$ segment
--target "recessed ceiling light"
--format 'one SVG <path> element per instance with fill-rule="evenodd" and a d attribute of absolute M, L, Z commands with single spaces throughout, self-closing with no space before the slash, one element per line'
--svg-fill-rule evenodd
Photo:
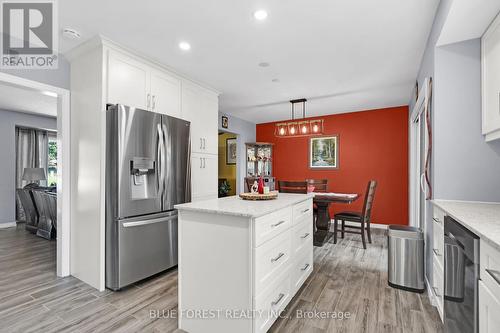
<path fill-rule="evenodd" d="M 268 15 L 267 11 L 263 10 L 256 10 L 253 15 L 255 19 L 260 21 L 265 20 L 268 16 Z"/>
<path fill-rule="evenodd" d="M 180 42 L 179 44 L 179 48 L 184 51 L 187 51 L 191 49 L 191 45 L 187 42 Z"/>
<path fill-rule="evenodd" d="M 62 32 L 63 36 L 69 39 L 77 39 L 81 38 L 81 34 L 76 30 L 72 28 L 66 27 L 67 28 L 63 28 Z"/>
<path fill-rule="evenodd" d="M 270 65 L 270 63 L 266 62 L 262 62 L 258 64 L 258 66 L 263 67 L 269 67 Z"/>

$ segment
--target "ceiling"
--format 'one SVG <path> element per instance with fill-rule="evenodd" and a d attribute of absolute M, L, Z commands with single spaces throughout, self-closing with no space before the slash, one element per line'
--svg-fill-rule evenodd
<path fill-rule="evenodd" d="M 230 0 L 134 1 L 112 0 L 65 0 L 59 2 L 60 26 L 77 29 L 83 36 L 78 42 L 62 38 L 60 46 L 63 53 L 84 40 L 100 34 L 149 56 L 192 78 L 208 84 L 221 92 L 220 111 L 257 123 L 290 118 L 289 100 L 304 97 L 309 99 L 307 116 L 339 113 L 408 104 L 437 6 L 438 0 L 289 0 L 285 1 L 273 0 L 241 1 Z M 266 9 L 269 15 L 266 21 L 256 21 L 251 14 L 258 9 Z M 190 51 L 181 51 L 178 47 L 179 41 L 188 41 L 192 47 Z M 269 67 L 258 67 L 260 62 L 269 62 Z"/>
<path fill-rule="evenodd" d="M 53 117 L 57 117 L 57 97 L 48 95 L 38 91 L 13 86 L 4 84 L 0 84 L 0 110 L 5 110 L 50 116 Z"/>

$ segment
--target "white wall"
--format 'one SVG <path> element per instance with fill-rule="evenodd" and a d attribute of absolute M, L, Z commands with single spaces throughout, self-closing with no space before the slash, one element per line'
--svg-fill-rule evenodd
<path fill-rule="evenodd" d="M 255 142 L 256 138 L 256 126 L 255 124 L 230 115 L 219 112 L 218 128 L 220 130 L 238 134 L 238 150 L 237 148 L 238 164 L 237 176 L 236 185 L 237 183 L 236 192 L 238 194 L 244 191 L 244 178 L 246 175 L 246 158 L 245 143 L 251 142 Z M 222 116 L 227 116 L 229 121 L 228 122 L 228 128 L 226 129 L 222 127 Z"/>
<path fill-rule="evenodd" d="M 493 201 L 500 202 L 500 142 L 486 143 L 481 132 L 481 48 L 480 38 L 469 41 L 438 47 L 435 52 L 435 75 L 434 142 L 434 198 L 439 199 L 483 201 Z"/>
<path fill-rule="evenodd" d="M 0 163 L 0 173 L 3 177 L 0 177 L 0 223 L 4 223 L 15 222 L 15 196 L 16 158 L 15 135 L 15 126 L 21 126 L 57 130 L 57 122 L 56 118 L 4 110 L 0 110 L 0 138 L 2 157 L 2 163 Z"/>
<path fill-rule="evenodd" d="M 500 168 L 499 151 L 500 143 L 489 144 L 485 142 L 481 134 L 480 65 L 480 51 L 479 40 L 472 40 L 436 48 L 437 41 L 448 15 L 453 0 L 441 0 L 437 11 L 417 78 L 420 88 L 426 77 L 433 77 L 432 121 L 433 133 L 433 151 L 431 161 L 431 181 L 434 192 L 434 198 L 445 199 L 494 201 L 500 201 L 500 178 L 498 174 Z M 433 244 L 433 225 L 429 216 L 426 220 L 426 244 Z M 432 284 L 432 250 L 426 254 L 426 277 Z M 432 213 L 432 205 L 427 201 L 427 211 Z M 409 102 L 411 110 L 415 102 L 413 98 Z"/>

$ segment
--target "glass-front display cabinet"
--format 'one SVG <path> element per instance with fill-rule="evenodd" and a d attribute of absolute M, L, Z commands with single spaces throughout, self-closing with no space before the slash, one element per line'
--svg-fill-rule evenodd
<path fill-rule="evenodd" d="M 246 177 L 247 191 L 249 191 L 249 184 L 253 184 L 256 179 L 261 176 L 264 178 L 265 185 L 270 187 L 270 190 L 274 190 L 274 177 L 272 177 L 272 156 L 273 144 L 269 143 L 262 143 L 259 142 L 255 143 L 246 143 Z"/>

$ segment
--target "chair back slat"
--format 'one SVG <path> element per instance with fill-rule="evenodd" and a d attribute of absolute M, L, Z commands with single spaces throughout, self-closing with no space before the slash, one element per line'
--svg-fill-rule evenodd
<path fill-rule="evenodd" d="M 319 192 L 326 193 L 328 188 L 328 179 L 307 179 L 306 181 L 309 186 L 314 186 L 314 192 Z"/>
<path fill-rule="evenodd" d="M 374 199 L 375 192 L 377 185 L 377 181 L 373 180 L 368 181 L 367 189 L 365 195 L 364 203 L 363 208 L 362 215 L 365 223 L 369 224 L 370 223 L 371 213 L 372 208 Z"/>
<path fill-rule="evenodd" d="M 278 182 L 279 186 L 279 192 L 284 193 L 292 193 L 307 194 L 307 182 L 305 181 L 280 181 Z"/>

